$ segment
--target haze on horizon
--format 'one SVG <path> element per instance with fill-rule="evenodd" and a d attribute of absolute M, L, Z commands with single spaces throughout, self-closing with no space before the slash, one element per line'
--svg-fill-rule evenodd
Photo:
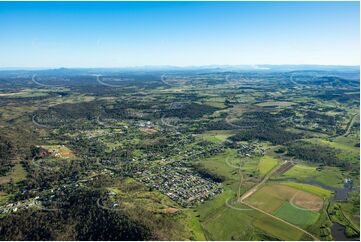
<path fill-rule="evenodd" d="M 0 46 L 0 68 L 11 67 L 101 67 L 157 66 L 182 66 L 276 64 L 360 65 L 360 2 L 86 2 L 0 2 L 0 27 L 1 31 Z"/>

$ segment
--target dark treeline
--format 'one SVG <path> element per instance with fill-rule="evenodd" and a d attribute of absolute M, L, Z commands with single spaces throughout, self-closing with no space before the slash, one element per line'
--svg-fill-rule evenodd
<path fill-rule="evenodd" d="M 168 117 L 188 118 L 199 118 L 206 114 L 211 114 L 219 109 L 211 106 L 194 103 L 190 103 L 192 104 L 186 104 L 178 108 L 171 108 L 164 111 L 164 114 Z"/>
<path fill-rule="evenodd" d="M 12 162 L 10 161 L 14 158 L 15 154 L 15 147 L 13 143 L 5 137 L 1 135 L 0 136 L 0 173 L 1 175 L 5 175 L 10 169 L 12 166 Z"/>
<path fill-rule="evenodd" d="M 241 119 L 236 125 L 241 129 L 240 133 L 230 137 L 230 140 L 235 141 L 240 141 L 242 140 L 247 141 L 256 140 L 269 141 L 275 144 L 282 144 L 296 139 L 301 138 L 301 135 L 287 131 L 281 125 L 281 123 L 278 118 L 271 114 L 266 112 L 261 111 L 259 112 L 252 112 L 244 114 Z"/>
<path fill-rule="evenodd" d="M 344 168 L 348 168 L 351 164 L 337 157 L 338 151 L 334 148 L 324 145 L 317 144 L 304 141 L 297 141 L 287 144 L 288 154 L 304 160 L 324 165 L 332 166 L 336 166 Z"/>
<path fill-rule="evenodd" d="M 72 194 L 63 205 L 59 205 L 59 210 L 37 210 L 29 209 L 18 212 L 4 218 L 0 219 L 0 239 L 3 240 L 156 240 L 157 238 L 144 226 L 132 220 L 124 212 L 102 209 L 97 206 L 96 202 L 100 195 L 96 192 L 77 192 L 76 194 Z"/>

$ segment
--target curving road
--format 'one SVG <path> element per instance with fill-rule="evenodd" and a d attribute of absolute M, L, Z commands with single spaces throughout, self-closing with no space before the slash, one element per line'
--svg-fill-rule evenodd
<path fill-rule="evenodd" d="M 353 125 L 355 121 L 357 116 L 359 115 L 357 114 L 355 114 L 351 119 L 345 132 L 342 136 L 347 136 L 350 132 Z"/>

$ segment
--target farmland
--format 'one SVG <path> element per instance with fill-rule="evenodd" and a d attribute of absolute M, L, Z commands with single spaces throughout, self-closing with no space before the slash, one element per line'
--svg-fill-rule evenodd
<path fill-rule="evenodd" d="M 273 70 L 232 71 L 219 69 L 156 71 L 132 71 L 92 69 L 80 70 L 67 69 L 17 72 L 0 72 L 0 214 L 0 231 L 2 240 L 34 239 L 41 240 L 218 240 L 335 240 L 335 224 L 343 225 L 345 238 L 357 240 L 359 233 L 359 142 L 358 99 L 359 89 L 358 70 L 291 70 L 282 68 Z M 349 77 L 342 78 L 340 72 Z"/>

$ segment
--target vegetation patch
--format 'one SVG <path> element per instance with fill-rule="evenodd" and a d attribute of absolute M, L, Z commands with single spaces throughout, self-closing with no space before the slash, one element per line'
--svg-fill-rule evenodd
<path fill-rule="evenodd" d="M 265 156 L 261 158 L 259 163 L 258 165 L 258 169 L 261 175 L 262 176 L 263 176 L 273 169 L 277 165 L 279 161 L 276 159 L 270 156 Z"/>
<path fill-rule="evenodd" d="M 234 131 L 226 130 L 216 130 L 212 131 L 208 131 L 203 133 L 199 135 L 198 136 L 208 141 L 213 142 L 225 142 L 228 138 L 234 134 Z"/>
<path fill-rule="evenodd" d="M 291 202 L 305 209 L 315 210 L 317 211 L 321 209 L 323 205 L 323 199 L 310 193 L 287 186 L 279 184 L 273 184 L 271 185 L 267 185 L 263 187 L 255 193 L 250 197 L 246 199 L 246 203 L 248 203 L 264 211 L 269 212 L 274 212 L 284 204 L 284 202 Z"/>
<path fill-rule="evenodd" d="M 286 202 L 272 214 L 291 223 L 303 227 L 301 228 L 306 228 L 316 222 L 319 216 L 319 213 L 314 212 L 305 210 L 306 209 L 300 209 L 292 205 L 288 202 Z"/>
<path fill-rule="evenodd" d="M 333 194 L 332 191 L 330 191 L 320 187 L 308 184 L 305 184 L 293 182 L 283 182 L 279 184 L 288 186 L 314 194 L 318 196 L 325 197 L 329 197 Z"/>
<path fill-rule="evenodd" d="M 321 168 L 311 165 L 301 164 L 297 164 L 279 177 L 287 179 L 289 178 L 293 178 L 298 180 L 307 182 L 308 181 L 315 181 L 327 186 L 338 188 L 342 188 L 344 184 L 343 176 L 339 168 L 335 167 L 329 167 L 325 166 Z"/>

